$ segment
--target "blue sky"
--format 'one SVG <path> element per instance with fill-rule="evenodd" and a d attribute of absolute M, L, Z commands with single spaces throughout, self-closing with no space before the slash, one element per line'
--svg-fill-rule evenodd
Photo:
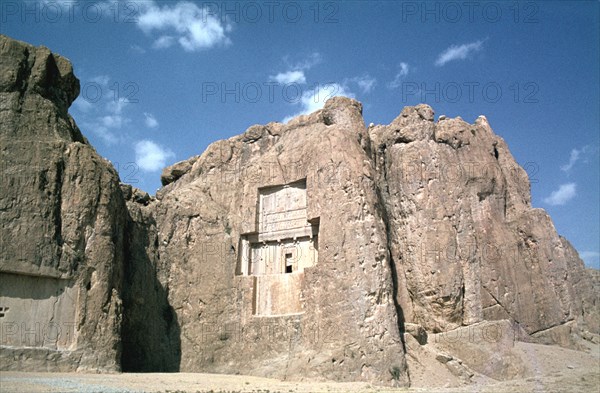
<path fill-rule="evenodd" d="M 159 185 L 162 167 L 200 153 L 212 142 L 241 133 L 251 125 L 284 120 L 296 114 L 316 110 L 330 95 L 350 95 L 363 102 L 366 123 L 389 123 L 405 106 L 426 102 L 440 115 L 459 116 L 472 123 L 481 113 L 487 116 L 494 131 L 505 139 L 517 161 L 526 168 L 532 181 L 532 205 L 546 209 L 554 220 L 556 229 L 573 243 L 588 265 L 598 267 L 600 246 L 599 169 L 600 79 L 600 21 L 598 1 L 490 2 L 381 1 L 309 2 L 249 2 L 65 1 L 34 0 L 0 2 L 0 33 L 38 45 L 44 45 L 72 60 L 83 91 L 69 111 L 98 152 L 113 162 L 123 180 L 154 194 Z"/>

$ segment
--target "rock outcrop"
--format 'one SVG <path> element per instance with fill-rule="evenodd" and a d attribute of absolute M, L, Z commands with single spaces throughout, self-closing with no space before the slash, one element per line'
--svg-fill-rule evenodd
<path fill-rule="evenodd" d="M 274 123 L 264 126 L 254 126 L 241 136 L 214 143 L 196 161 L 184 176 L 159 191 L 155 217 L 159 233 L 159 254 L 169 267 L 169 301 L 176 311 L 182 339 L 181 370 L 195 371 L 255 373 L 282 378 L 326 378 L 338 380 L 370 380 L 388 384 L 391 380 L 390 368 L 397 367 L 405 383 L 405 362 L 393 294 L 393 285 L 384 221 L 378 206 L 374 167 L 359 141 L 366 135 L 359 102 L 336 97 L 329 101 L 324 110 L 286 126 Z M 263 275 L 244 272 L 249 261 L 244 253 L 243 237 L 249 234 L 261 234 L 263 216 L 270 214 L 284 227 L 266 229 L 277 234 L 263 244 L 273 243 L 273 253 L 282 252 L 289 238 L 289 249 L 300 264 L 306 256 L 300 235 L 295 239 L 283 233 L 286 225 L 293 228 L 299 216 L 319 229 L 310 235 L 318 238 L 318 261 L 303 271 Z M 279 192 L 276 187 L 301 182 L 297 196 L 303 200 L 293 211 L 305 210 L 298 216 L 284 206 L 289 200 L 274 202 L 280 208 L 270 212 L 261 209 L 261 195 Z M 256 296 L 269 296 L 272 308 L 262 313 L 256 310 Z M 289 285 L 291 293 L 286 296 L 275 291 L 276 285 Z M 262 254 L 267 263 L 276 263 L 276 257 Z M 287 278 L 297 280 L 293 285 L 277 281 Z"/>
<path fill-rule="evenodd" d="M 567 240 L 558 236 L 550 218 L 544 210 L 531 208 L 529 179 L 526 173 L 515 161 L 503 140 L 492 131 L 485 117 L 481 116 L 471 125 L 459 118 L 434 121 L 432 109 L 424 104 L 413 108 L 407 107 L 390 125 L 373 127 L 370 132 L 382 196 L 388 221 L 390 249 L 398 277 L 398 302 L 403 312 L 405 321 L 421 324 L 429 331 L 439 332 L 486 320 L 508 319 L 516 321 L 531 335 L 574 320 L 597 331 L 599 326 L 597 301 L 583 263 Z"/>
<path fill-rule="evenodd" d="M 121 292 L 123 277 L 125 221 L 127 209 L 119 187 L 119 177 L 111 164 L 97 154 L 82 135 L 66 110 L 79 93 L 79 83 L 68 60 L 42 47 L 38 48 L 0 36 L 0 150 L 2 166 L 0 182 L 0 305 L 4 310 L 2 317 L 2 349 L 0 353 L 2 367 L 18 370 L 40 369 L 116 371 L 120 369 L 122 308 Z"/>
<path fill-rule="evenodd" d="M 323 109 L 281 124 L 254 125 L 238 136 L 211 144 L 204 153 L 164 169 L 161 179 L 163 186 L 154 196 L 120 183 L 112 165 L 95 154 L 66 111 L 79 90 L 69 62 L 47 51 L 0 36 L 0 110 L 2 145 L 0 306 L 9 309 L 2 317 L 4 339 L 6 325 L 72 323 L 72 340 L 66 345 L 40 341 L 33 349 L 21 340 L 21 331 L 9 331 L 12 342 L 1 342 L 0 357 L 20 360 L 1 366 L 16 369 L 163 371 L 238 373 L 281 378 L 371 382 L 394 386 L 410 384 L 407 358 L 430 357 L 440 371 L 468 383 L 475 372 L 497 379 L 524 374 L 524 366 L 497 358 L 497 353 L 511 353 L 515 340 L 535 341 L 577 348 L 579 339 L 595 340 L 599 331 L 597 288 L 572 246 L 557 233 L 547 213 L 531 207 L 528 177 L 482 115 L 472 125 L 459 118 L 435 120 L 430 106 L 406 107 L 391 124 L 365 127 L 360 102 L 338 96 L 327 101 Z M 479 342 L 443 344 L 425 347 L 449 331 L 488 331 L 490 325 L 504 327 L 513 334 L 485 348 Z"/>

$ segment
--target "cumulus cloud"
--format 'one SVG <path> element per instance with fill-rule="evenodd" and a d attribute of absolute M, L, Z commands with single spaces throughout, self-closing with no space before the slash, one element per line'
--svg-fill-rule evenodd
<path fill-rule="evenodd" d="M 410 69 L 408 64 L 404 62 L 401 62 L 398 67 L 398 70 L 394 78 L 391 82 L 388 83 L 388 88 L 393 89 L 398 88 L 401 84 L 402 81 L 406 75 L 408 75 Z"/>
<path fill-rule="evenodd" d="M 152 114 L 144 112 L 145 121 L 145 125 L 149 128 L 153 129 L 158 127 L 159 124 L 155 117 Z"/>
<path fill-rule="evenodd" d="M 232 43 L 226 34 L 231 30 L 231 26 L 223 23 L 216 17 L 192 2 L 180 2 L 173 4 L 164 3 L 161 7 L 155 1 L 141 2 L 140 11 L 137 21 L 137 26 L 144 32 L 149 35 L 155 32 L 167 33 L 162 35 L 154 41 L 153 47 L 157 49 L 171 47 L 176 41 L 186 51 L 191 52 L 210 48 L 217 45 L 226 45 Z"/>
<path fill-rule="evenodd" d="M 565 204 L 572 199 L 577 195 L 576 188 L 576 183 L 566 183 L 568 184 L 563 184 L 559 186 L 558 190 L 553 191 L 550 196 L 543 199 L 544 202 L 552 206 L 564 205 Z"/>
<path fill-rule="evenodd" d="M 347 90 L 347 88 L 342 85 L 335 83 L 328 83 L 330 84 L 318 85 L 314 89 L 304 92 L 300 100 L 301 110 L 294 115 L 286 117 L 283 121 L 285 123 L 297 116 L 311 113 L 317 110 L 322 109 L 326 101 L 331 98 L 337 96 L 344 96 L 354 98 L 354 94 Z"/>
<path fill-rule="evenodd" d="M 306 79 L 303 70 L 297 70 L 295 71 L 289 71 L 278 74 L 270 77 L 270 79 L 277 82 L 281 84 L 289 84 L 293 83 L 306 84 Z"/>
<path fill-rule="evenodd" d="M 161 146 L 154 142 L 149 140 L 144 140 L 137 142 L 134 146 L 136 163 L 140 169 L 140 170 L 148 172 L 155 172 L 163 169 L 166 165 L 167 160 L 174 158 L 175 154 L 170 150 Z"/>
<path fill-rule="evenodd" d="M 102 125 L 107 128 L 120 128 L 123 124 L 123 117 L 120 115 L 107 115 L 100 118 L 101 122 Z"/>
<path fill-rule="evenodd" d="M 352 78 L 349 81 L 357 84 L 362 93 L 366 94 L 371 92 L 374 88 L 377 82 L 375 78 L 370 76 L 369 74 L 364 74 L 364 75 Z"/>
<path fill-rule="evenodd" d="M 451 61 L 459 60 L 463 60 L 469 57 L 473 53 L 479 51 L 483 48 L 483 40 L 479 40 L 474 42 L 466 44 L 458 45 L 453 45 L 448 48 L 441 53 L 438 57 L 435 63 L 436 66 L 442 66 Z"/>
<path fill-rule="evenodd" d="M 165 35 L 163 35 L 154 41 L 153 45 L 152 43 L 152 48 L 157 49 L 162 49 L 171 47 L 175 42 L 175 38 L 171 36 Z"/>

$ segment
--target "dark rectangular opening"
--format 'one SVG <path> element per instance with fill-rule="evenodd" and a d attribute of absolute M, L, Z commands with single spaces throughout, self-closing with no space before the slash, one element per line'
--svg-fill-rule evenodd
<path fill-rule="evenodd" d="M 292 273 L 292 258 L 293 254 L 291 253 L 286 253 L 285 256 L 286 265 L 285 266 L 285 273 Z"/>

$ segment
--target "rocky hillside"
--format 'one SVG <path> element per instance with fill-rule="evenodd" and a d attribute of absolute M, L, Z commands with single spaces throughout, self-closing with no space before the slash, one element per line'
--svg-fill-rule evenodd
<path fill-rule="evenodd" d="M 117 173 L 87 142 L 66 111 L 79 92 L 79 84 L 68 61 L 44 48 L 36 48 L 0 35 L 0 103 L 2 171 L 0 194 L 1 248 L 0 271 L 0 306 L 10 308 L 3 318 L 12 330 L 0 347 L 3 369 L 166 371 L 237 373 L 288 379 L 367 381 L 385 385 L 409 385 L 411 364 L 406 357 L 434 356 L 417 347 L 446 332 L 475 326 L 487 332 L 486 321 L 507 320 L 497 325 L 518 333 L 519 339 L 582 349 L 581 340 L 596 340 L 600 324 L 597 289 L 572 245 L 557 234 L 549 216 L 541 209 L 531 208 L 529 178 L 482 115 L 472 125 L 460 119 L 435 118 L 430 106 L 406 107 L 391 124 L 365 126 L 360 102 L 344 97 L 331 98 L 321 110 L 283 124 L 254 125 L 238 136 L 211 144 L 205 152 L 163 170 L 163 187 L 155 197 L 119 182 Z M 17 327 L 23 325 L 62 326 L 60 340 L 25 343 Z M 451 357 L 439 361 L 461 377 L 471 373 Z M 490 375 L 506 375 L 508 365 L 500 362 Z M 72 327 L 68 342 L 64 341 L 65 326 Z M 482 350 L 479 360 L 495 355 Z"/>

